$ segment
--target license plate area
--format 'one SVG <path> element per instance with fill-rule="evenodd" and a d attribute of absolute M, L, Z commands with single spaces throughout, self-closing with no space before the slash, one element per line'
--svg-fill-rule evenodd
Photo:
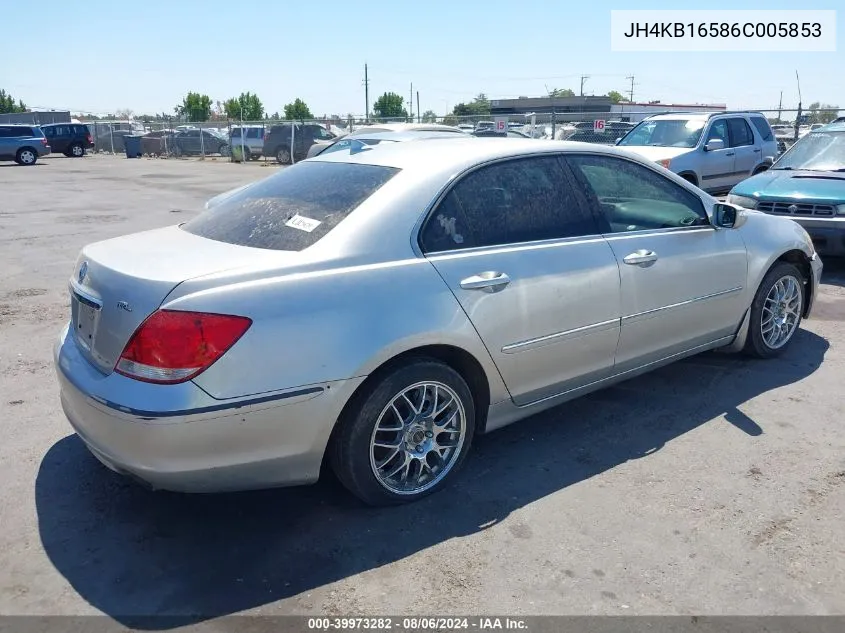
<path fill-rule="evenodd" d="M 94 343 L 94 336 L 96 332 L 100 311 L 100 306 L 93 302 L 79 296 L 74 293 L 72 297 L 72 322 L 77 342 L 86 350 L 91 350 Z"/>

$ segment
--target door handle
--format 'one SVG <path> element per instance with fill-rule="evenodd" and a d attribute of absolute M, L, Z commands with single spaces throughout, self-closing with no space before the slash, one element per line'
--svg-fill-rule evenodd
<path fill-rule="evenodd" d="M 487 271 L 463 279 L 460 283 L 461 288 L 472 290 L 479 289 L 489 293 L 498 291 L 502 289 L 511 281 L 507 274 L 491 271 Z"/>
<path fill-rule="evenodd" d="M 726 156 L 734 156 L 735 154 L 735 152 L 729 152 L 724 155 Z"/>
<path fill-rule="evenodd" d="M 636 265 L 649 264 L 657 261 L 658 255 L 653 251 L 644 249 L 640 249 L 622 258 L 624 263 L 630 265 Z"/>
<path fill-rule="evenodd" d="M 761 149 L 759 148 L 757 148 L 755 149 L 754 150 L 755 153 L 760 153 L 761 151 Z"/>

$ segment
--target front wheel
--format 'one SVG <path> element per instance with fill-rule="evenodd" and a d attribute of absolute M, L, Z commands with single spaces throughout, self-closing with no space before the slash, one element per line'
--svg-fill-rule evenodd
<path fill-rule="evenodd" d="M 476 415 L 471 392 L 464 379 L 451 367 L 433 359 L 419 358 L 386 374 L 353 402 L 341 420 L 330 449 L 332 467 L 338 478 L 352 493 L 369 505 L 393 505 L 417 500 L 444 486 L 459 468 L 469 449 L 474 433 Z"/>
<path fill-rule="evenodd" d="M 749 330 L 744 352 L 759 358 L 771 358 L 782 353 L 793 339 L 802 319 L 805 287 L 803 278 L 799 270 L 792 264 L 785 262 L 779 262 L 769 270 L 758 289 L 751 307 Z"/>

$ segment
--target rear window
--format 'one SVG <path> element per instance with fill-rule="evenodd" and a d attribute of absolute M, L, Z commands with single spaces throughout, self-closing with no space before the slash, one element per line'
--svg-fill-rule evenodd
<path fill-rule="evenodd" d="M 0 128 L 0 136 L 13 138 L 20 137 L 42 136 L 38 133 L 34 133 L 32 128 L 21 126 L 8 126 L 10 127 Z"/>
<path fill-rule="evenodd" d="M 217 241 L 243 246 L 275 250 L 299 251 L 316 243 L 400 170 L 388 167 L 347 163 L 305 162 L 290 167 L 237 193 L 193 219 L 182 225 L 182 229 L 192 234 Z"/>

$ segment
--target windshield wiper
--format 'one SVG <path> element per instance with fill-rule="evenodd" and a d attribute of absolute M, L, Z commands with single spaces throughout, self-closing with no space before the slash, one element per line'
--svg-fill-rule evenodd
<path fill-rule="evenodd" d="M 769 169 L 774 170 L 794 170 L 794 168 L 793 167 L 785 166 L 783 167 L 772 167 Z"/>

